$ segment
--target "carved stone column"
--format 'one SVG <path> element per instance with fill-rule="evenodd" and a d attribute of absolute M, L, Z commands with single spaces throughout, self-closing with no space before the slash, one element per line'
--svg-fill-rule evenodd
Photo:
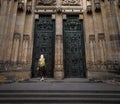
<path fill-rule="evenodd" d="M 55 44 L 55 65 L 54 74 L 54 78 L 60 80 L 64 78 L 64 74 L 63 63 L 63 35 L 62 28 L 63 24 L 62 19 L 62 15 L 60 14 L 56 14 L 56 29 Z"/>
<path fill-rule="evenodd" d="M 4 52 L 4 42 L 5 44 L 4 40 L 6 35 L 5 32 L 7 23 L 6 25 L 6 23 L 8 12 L 8 2 L 5 0 L 1 3 L 4 3 L 1 5 L 1 9 L 0 22 L 1 26 L 0 27 L 0 51 L 1 49 L 0 56 L 0 61 L 3 61 L 3 57 L 4 53 L 3 50 Z"/>
<path fill-rule="evenodd" d="M 12 53 L 11 58 L 11 62 L 16 63 L 17 61 L 19 49 L 20 40 L 21 36 L 21 34 L 17 33 L 14 34 L 13 42 Z"/>
<path fill-rule="evenodd" d="M 23 37 L 23 42 L 22 51 L 23 49 L 22 54 L 22 63 L 26 64 L 27 62 L 28 49 L 29 42 L 29 38 L 30 38 L 28 34 L 24 34 Z"/>
<path fill-rule="evenodd" d="M 17 58 L 18 63 L 21 63 L 22 61 L 22 48 L 23 44 L 22 46 L 23 42 L 23 36 L 25 24 L 26 12 L 26 2 L 24 1 L 18 1 L 17 14 L 16 21 L 15 30 L 16 32 L 21 34 L 21 39 L 19 45 L 18 60 Z"/>
<path fill-rule="evenodd" d="M 89 35 L 89 39 L 90 49 L 90 59 L 92 60 L 90 60 L 92 64 L 92 70 L 95 70 L 95 58 L 96 54 L 95 50 L 96 46 L 95 48 L 96 41 L 95 40 L 95 35 L 93 34 L 94 35 Z"/>

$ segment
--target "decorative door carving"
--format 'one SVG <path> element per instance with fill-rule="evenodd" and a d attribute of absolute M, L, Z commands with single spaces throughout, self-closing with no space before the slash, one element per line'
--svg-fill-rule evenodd
<path fill-rule="evenodd" d="M 69 16 L 68 15 L 67 20 L 64 21 L 64 63 L 65 73 L 65 77 L 70 78 L 70 77 L 75 78 L 80 78 L 78 77 L 82 78 L 85 77 L 86 70 L 85 65 L 85 58 L 84 43 L 83 28 L 83 21 L 80 21 L 78 16 Z"/>
<path fill-rule="evenodd" d="M 36 20 L 35 23 L 34 41 L 33 57 L 32 73 L 33 78 L 34 77 L 37 77 L 39 75 L 39 71 L 37 71 L 37 67 L 39 58 L 41 54 L 44 54 L 46 66 L 46 69 L 47 77 L 53 77 L 54 60 L 54 45 L 55 29 L 55 21 L 51 19 L 51 16 L 40 16 L 39 20 Z"/>

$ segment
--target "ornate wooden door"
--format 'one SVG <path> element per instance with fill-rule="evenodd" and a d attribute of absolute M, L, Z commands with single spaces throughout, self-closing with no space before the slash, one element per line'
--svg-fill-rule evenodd
<path fill-rule="evenodd" d="M 55 29 L 55 21 L 51 19 L 51 16 L 45 16 L 47 15 L 43 16 L 45 15 L 41 16 L 40 16 L 39 20 L 36 20 L 35 23 L 34 38 L 34 43 L 33 56 L 32 71 L 32 76 L 35 77 L 39 76 L 39 71 L 37 71 L 38 60 L 41 54 L 44 54 L 46 66 L 45 68 L 46 68 L 47 77 L 53 77 L 54 60 L 54 45 Z"/>
<path fill-rule="evenodd" d="M 86 73 L 85 63 L 85 59 L 84 42 L 83 25 L 83 21 L 80 21 L 78 16 L 67 16 L 67 20 L 64 21 L 64 41 L 63 39 L 64 43 L 64 63 L 65 73 L 65 77 L 70 78 L 70 77 L 73 78 L 80 78 L 78 77 L 82 78 L 85 77 Z"/>

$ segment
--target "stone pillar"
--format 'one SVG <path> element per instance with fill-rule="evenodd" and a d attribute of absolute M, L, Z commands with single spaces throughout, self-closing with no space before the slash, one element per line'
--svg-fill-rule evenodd
<path fill-rule="evenodd" d="M 99 45 L 100 45 L 98 41 L 98 35 L 99 33 L 103 33 L 103 29 L 102 18 L 101 12 L 95 12 L 95 5 L 93 0 L 92 2 L 94 3 L 92 3 L 94 8 L 93 11 L 93 18 L 94 30 L 96 42 L 96 56 L 97 60 L 96 58 L 95 63 L 98 61 L 101 61 L 102 56 L 103 58 L 102 53 L 100 53 L 100 50 Z M 99 70 L 98 68 L 97 70 Z"/>
<path fill-rule="evenodd" d="M 116 0 L 115 5 L 115 9 L 116 17 L 118 25 L 118 34 L 120 37 L 120 8 L 118 6 L 118 2 Z M 120 40 L 118 39 L 117 38 L 117 42 L 118 46 L 117 44 L 118 48 L 117 46 L 118 50 L 118 56 L 117 54 L 119 62 L 120 64 L 120 45 L 119 44 Z"/>
<path fill-rule="evenodd" d="M 7 52 L 6 56 L 8 61 L 12 60 L 11 59 L 12 52 L 12 48 L 14 33 L 15 25 L 17 13 L 17 10 L 18 2 L 14 2 L 13 0 L 11 8 L 11 13 L 9 23 L 9 27 L 7 35 L 8 33 L 8 40 L 6 48 L 7 48 Z"/>
<path fill-rule="evenodd" d="M 4 28 L 5 29 L 4 33 L 4 37 L 6 37 L 3 39 L 7 40 L 3 42 L 3 58 L 4 62 L 8 61 L 8 43 L 9 39 L 8 41 L 10 35 L 10 31 L 9 33 L 10 28 L 10 24 L 11 18 L 10 19 L 11 15 L 12 3 L 12 1 L 7 1 L 7 5 L 8 3 L 7 7 L 7 11 L 6 20 L 6 24 Z M 6 41 L 7 41 L 7 42 L 6 43 Z"/>
<path fill-rule="evenodd" d="M 23 41 L 22 52 L 22 56 L 21 54 L 22 58 L 22 63 L 27 64 L 27 59 L 28 51 L 29 39 L 29 35 L 25 35 L 24 33 L 23 37 Z"/>
<path fill-rule="evenodd" d="M 13 1 L 8 1 L 8 9 L 6 21 L 5 34 L 6 34 L 5 39 L 7 41 L 4 41 L 3 45 L 4 43 L 3 47 L 4 45 L 3 56 L 3 60 L 6 61 L 10 62 L 11 51 L 12 47 L 13 39 L 14 30 L 16 18 L 17 6 L 18 3 Z"/>
<path fill-rule="evenodd" d="M 84 18 L 84 23 L 83 21 L 84 25 L 84 29 L 85 37 L 84 35 L 85 43 L 85 47 L 86 59 L 87 73 L 87 77 L 89 77 L 89 71 L 93 70 L 94 68 L 94 63 L 97 59 L 96 54 L 97 56 L 97 52 L 95 51 L 96 49 L 96 45 L 95 34 L 94 27 L 93 14 L 92 16 L 93 12 L 92 14 L 88 14 L 87 11 L 87 6 L 91 5 L 90 3 L 85 0 L 83 0 L 83 10 L 84 10 L 83 14 Z"/>
<path fill-rule="evenodd" d="M 56 14 L 56 28 L 55 43 L 55 65 L 54 74 L 54 78 L 60 80 L 64 78 L 64 74 L 63 63 L 63 29 L 62 31 L 63 27 L 62 28 L 63 24 L 62 15 L 60 14 Z"/>
<path fill-rule="evenodd" d="M 111 62 L 112 60 L 113 62 L 116 57 L 116 46 L 115 41 L 113 37 L 115 36 L 115 30 L 113 21 L 112 16 L 112 12 L 111 8 L 112 10 L 111 5 L 114 5 L 112 4 L 108 1 L 107 2 L 107 7 L 106 5 L 107 10 L 106 8 L 107 14 L 108 25 L 110 36 L 110 45 L 111 51 L 110 49 L 111 57 Z"/>
<path fill-rule="evenodd" d="M 31 67 L 32 61 L 32 57 L 33 47 L 33 43 L 34 31 L 33 33 L 34 29 L 34 14 L 35 4 L 35 0 L 30 0 L 32 1 L 28 0 L 27 1 L 26 6 L 26 13 L 25 22 L 24 31 L 23 35 L 24 33 L 23 39 L 23 43 L 24 41 L 23 46 L 23 48 L 25 48 L 24 43 L 26 46 L 27 49 L 25 53 L 26 53 L 25 55 L 23 52 L 22 57 L 23 55 L 22 60 L 23 62 L 29 64 Z M 31 10 L 27 12 L 27 11 L 29 8 L 27 8 L 29 5 L 30 9 Z M 26 57 L 26 60 L 24 56 L 24 54 Z M 25 39 L 24 37 L 25 35 Z"/>
<path fill-rule="evenodd" d="M 3 57 L 4 51 L 3 53 L 4 45 L 4 41 L 6 34 L 5 36 L 5 32 L 6 28 L 5 30 L 6 24 L 6 23 L 8 12 L 8 4 L 7 0 L 4 0 L 2 3 L 1 8 L 1 12 L 0 19 L 1 17 L 0 24 L 1 24 L 0 27 L 0 52 L 1 50 L 0 55 L 0 61 L 3 61 Z"/>
<path fill-rule="evenodd" d="M 120 62 L 120 43 L 119 45 L 120 41 L 119 39 L 120 35 L 120 12 L 119 14 L 120 8 L 118 6 L 118 2 L 116 1 L 114 1 L 114 5 L 112 5 L 113 7 L 112 6 L 113 10 L 112 8 L 114 15 L 113 16 L 114 20 L 113 18 L 114 21 L 113 22 L 114 24 L 116 37 L 117 37 L 115 41 L 116 41 L 115 45 L 116 43 L 116 61 Z"/>
<path fill-rule="evenodd" d="M 110 44 L 110 40 L 109 42 L 110 38 L 109 40 L 110 35 L 108 23 L 110 22 L 108 21 L 110 20 L 106 19 L 108 15 L 105 14 L 109 14 L 106 12 L 108 11 L 108 7 L 106 7 L 107 3 L 106 5 L 107 1 L 104 2 L 102 2 L 101 5 L 101 11 L 103 12 L 101 12 L 103 24 L 103 28 L 105 36 L 105 42 L 104 40 L 105 43 L 103 44 L 107 44 L 106 45 L 105 49 L 106 61 L 109 60 L 111 60 L 111 51 L 110 51 L 111 49 Z"/>
<path fill-rule="evenodd" d="M 19 37 L 21 37 L 20 41 L 19 46 L 17 57 L 17 62 L 21 63 L 22 61 L 22 50 L 23 38 L 24 28 L 25 24 L 26 10 L 26 1 L 23 2 L 18 2 L 18 10 L 16 19 L 15 32 L 19 33 L 21 36 Z M 21 3 L 22 5 L 22 9 L 24 10 L 19 10 L 19 4 Z"/>
<path fill-rule="evenodd" d="M 13 43 L 12 51 L 11 60 L 14 64 L 15 63 L 17 62 L 18 51 L 21 37 L 21 34 L 17 33 L 14 34 Z"/>

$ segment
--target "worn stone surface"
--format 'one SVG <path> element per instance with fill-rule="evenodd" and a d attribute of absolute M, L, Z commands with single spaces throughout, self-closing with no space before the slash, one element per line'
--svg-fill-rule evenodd
<path fill-rule="evenodd" d="M 21 69 L 24 73 L 23 76 L 21 72 L 17 72 L 14 76 L 18 76 L 16 80 L 23 79 L 30 77 L 31 66 L 32 64 L 32 60 L 34 34 L 34 27 L 35 15 L 40 14 L 40 15 L 44 14 L 48 14 L 52 16 L 50 17 L 55 20 L 55 31 L 56 29 L 55 36 L 55 54 L 54 52 L 55 60 L 54 77 L 57 79 L 63 79 L 64 77 L 64 61 L 63 50 L 64 52 L 63 45 L 63 20 L 67 19 L 67 15 L 79 15 L 79 20 L 83 20 L 84 26 L 84 37 L 85 43 L 86 65 L 87 71 L 86 73 L 88 78 L 106 79 L 109 72 L 120 74 L 120 38 L 120 9 L 118 6 L 118 0 L 110 1 L 106 0 L 103 2 L 104 1 L 96 2 L 99 4 L 97 9 L 95 2 L 93 1 L 95 0 L 76 0 L 76 2 L 73 0 L 51 0 L 49 4 L 46 4 L 45 1 L 39 1 L 43 4 L 38 5 L 38 3 L 36 6 L 36 0 L 26 0 L 23 2 L 12 0 L 1 0 L 0 9 L 0 25 L 1 23 L 0 30 L 0 69 L 2 74 L 2 70 L 6 70 L 6 65 L 11 64 L 9 63 L 14 63 L 13 66 L 15 68 L 10 70 L 17 70 L 15 66 L 19 64 L 24 66 L 24 65 L 28 64 L 29 69 L 28 73 L 24 72 L 24 67 Z M 28 9 L 26 5 L 30 5 L 31 9 L 31 13 L 27 14 L 26 12 Z M 92 13 L 88 15 L 88 6 L 92 8 L 91 9 Z M 18 8 L 20 3 L 22 4 L 22 8 Z M 114 78 L 116 74 L 113 74 L 111 78 Z M 97 70 L 96 77 L 93 72 L 96 72 Z M 4 76 L 9 76 L 10 73 L 7 73 L 8 74 Z M 105 74 L 106 78 L 102 78 Z M 77 4 L 79 1 L 79 7 Z M 15 34 L 20 34 L 16 36 Z"/>

